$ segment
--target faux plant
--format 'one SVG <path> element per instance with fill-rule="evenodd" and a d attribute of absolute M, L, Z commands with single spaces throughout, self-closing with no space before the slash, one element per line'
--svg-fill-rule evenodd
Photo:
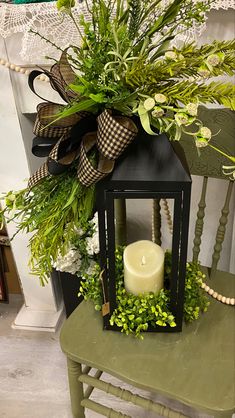
<path fill-rule="evenodd" d="M 176 47 L 175 41 L 180 32 L 189 29 L 195 24 L 202 24 L 213 0 L 193 2 L 189 0 L 172 0 L 165 2 L 158 0 L 85 0 L 86 13 L 78 18 L 73 14 L 74 0 L 58 0 L 57 5 L 59 13 L 65 13 L 71 17 L 71 25 L 75 25 L 81 40 L 80 45 L 69 45 L 66 56 L 75 75 L 74 82 L 65 86 L 65 91 L 72 92 L 68 104 L 62 107 L 49 125 L 62 118 L 66 118 L 81 111 L 89 111 L 96 114 L 108 109 L 129 117 L 138 115 L 144 128 L 150 135 L 156 132 L 165 132 L 171 140 L 180 140 L 181 132 L 187 132 L 194 140 L 197 147 L 201 148 L 208 145 L 228 158 L 234 164 L 224 166 L 224 172 L 234 179 L 234 169 L 235 157 L 225 154 L 210 143 L 211 137 L 216 134 L 202 124 L 197 115 L 199 103 L 218 103 L 235 110 L 234 88 L 232 84 L 209 79 L 226 74 L 230 76 L 234 74 L 235 64 L 234 51 L 235 41 L 217 41 L 199 47 L 193 43 L 184 43 L 180 48 Z M 90 223 L 94 209 L 94 187 L 83 187 L 77 177 L 75 165 L 63 174 L 44 178 L 30 190 L 26 189 L 18 192 L 9 192 L 6 196 L 6 207 L 0 214 L 18 222 L 17 231 L 26 231 L 32 234 L 29 241 L 31 256 L 30 265 L 34 274 L 38 275 L 43 283 L 49 275 L 54 265 L 74 248 L 79 248 L 84 260 L 88 260 L 84 245 L 84 241 L 90 232 Z M 83 236 L 76 234 L 80 228 L 83 232 Z"/>
<path fill-rule="evenodd" d="M 111 325 L 116 324 L 124 334 L 134 334 L 135 336 L 143 338 L 141 333 L 148 330 L 150 323 L 153 327 L 157 325 L 162 327 L 169 325 L 172 327 L 176 326 L 173 315 L 170 311 L 169 306 L 170 298 L 168 290 L 163 289 L 157 294 L 149 293 L 136 296 L 132 294 L 127 293 L 124 286 L 123 267 L 123 250 L 120 246 L 116 251 L 116 293 L 117 307 L 113 313 L 110 320 Z M 184 310 L 184 319 L 186 323 L 198 319 L 200 312 L 206 312 L 209 303 L 201 288 L 202 279 L 206 276 L 201 272 L 199 265 L 195 263 L 187 263 L 186 270 Z M 83 295 L 86 300 L 93 300 L 96 310 L 101 310 L 103 300 L 100 265 L 96 263 L 93 274 L 87 274 L 83 276 L 79 295 Z M 169 281 L 169 277 L 171 270 L 171 257 L 170 253 L 166 253 L 165 260 L 165 283 Z"/>
<path fill-rule="evenodd" d="M 96 213 L 92 220 L 86 222 L 85 226 L 78 228 L 74 228 L 74 233 L 71 239 L 71 242 L 68 243 L 66 247 L 66 251 L 63 255 L 60 251 L 53 265 L 56 270 L 68 272 L 72 274 L 78 274 L 80 275 L 86 273 L 91 274 L 93 271 L 94 265 L 97 260 L 97 255 L 99 252 L 99 246 L 98 223 L 98 214 Z"/>
<path fill-rule="evenodd" d="M 58 256 L 63 256 L 68 252 L 68 248 L 77 240 L 78 231 L 83 231 L 83 234 L 89 234 L 92 228 L 91 218 L 93 213 L 94 199 L 94 187 L 87 189 L 77 181 L 76 170 L 73 168 L 68 171 L 58 176 L 52 176 L 45 179 L 30 191 L 27 188 L 17 192 L 9 192 L 5 198 L 5 208 L 0 214 L 0 225 L 6 215 L 8 222 L 14 220 L 17 224 L 17 232 L 21 232 L 31 233 L 29 240 L 29 244 L 31 256 L 29 264 L 33 273 L 39 276 L 42 284 L 48 279 Z"/>
<path fill-rule="evenodd" d="M 81 46 L 71 46 L 69 58 L 72 66 L 77 75 L 75 83 L 68 86 L 78 95 L 57 117 L 63 117 L 85 109 L 94 112 L 101 111 L 105 108 L 114 109 L 127 116 L 138 115 L 144 128 L 150 135 L 160 131 L 166 133 L 171 140 L 179 140 L 183 131 L 194 137 L 196 147 L 205 147 L 216 132 L 211 132 L 197 117 L 198 105 L 202 103 L 216 103 L 235 110 L 235 88 L 232 84 L 219 81 L 208 81 L 212 78 L 225 74 L 233 76 L 235 68 L 235 41 L 216 41 L 199 47 L 194 43 L 185 43 L 179 48 L 175 47 L 173 42 L 180 32 L 189 29 L 194 23 L 201 24 L 205 19 L 206 13 L 210 8 L 211 0 L 193 2 L 189 0 L 176 0 L 164 3 L 159 0 L 106 0 L 95 0 L 91 3 L 86 0 L 87 15 L 81 15 L 78 22 L 73 14 L 73 7 L 75 3 L 70 0 L 57 0 L 57 6 L 60 12 L 70 14 L 71 23 L 77 27 L 81 40 Z M 193 124 L 193 132 L 189 127 Z"/>

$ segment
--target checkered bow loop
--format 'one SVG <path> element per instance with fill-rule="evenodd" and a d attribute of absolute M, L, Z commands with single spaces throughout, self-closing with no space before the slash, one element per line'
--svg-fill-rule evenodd
<path fill-rule="evenodd" d="M 64 141 L 67 138 L 65 137 L 61 137 L 60 139 L 53 148 L 50 153 L 48 158 L 46 162 L 42 164 L 42 165 L 29 179 L 28 184 L 28 188 L 30 189 L 36 185 L 38 183 L 44 178 L 51 175 L 48 168 L 48 161 L 51 160 L 58 161 L 58 155 L 59 147 L 60 143 Z"/>
<path fill-rule="evenodd" d="M 47 163 L 46 161 L 45 163 L 43 163 L 41 167 L 29 178 L 28 185 L 28 189 L 32 189 L 32 187 L 33 187 L 45 177 L 46 177 L 49 175 Z"/>
<path fill-rule="evenodd" d="M 30 189 L 34 186 L 45 177 L 53 174 L 49 172 L 48 165 L 49 160 L 53 160 L 58 163 L 58 155 L 59 147 L 62 142 L 70 137 L 70 132 L 73 126 L 89 114 L 86 112 L 80 112 L 59 120 L 51 124 L 53 120 L 52 116 L 56 115 L 59 111 L 61 106 L 59 104 L 49 103 L 40 103 L 37 108 L 37 115 L 33 131 L 36 136 L 43 138 L 49 138 L 55 140 L 55 144 L 50 153 L 47 160 L 30 178 L 28 182 L 28 188 Z"/>
<path fill-rule="evenodd" d="M 87 153 L 95 144 L 96 138 L 96 134 L 92 133 L 86 135 L 81 143 L 79 163 L 77 173 L 78 171 L 78 176 L 79 180 L 84 186 L 88 187 L 96 183 L 106 176 L 112 171 L 114 164 L 112 161 L 108 161 L 104 159 L 100 161 L 104 164 L 98 166 L 97 170 L 88 159 Z"/>
<path fill-rule="evenodd" d="M 111 110 L 106 110 L 100 114 L 98 118 L 97 146 L 102 155 L 111 160 L 116 160 L 123 152 L 136 136 L 138 131 L 136 126 L 133 121 L 129 118 L 121 116 L 112 116 Z"/>
<path fill-rule="evenodd" d="M 80 112 L 53 122 L 53 116 L 57 114 L 61 109 L 61 105 L 53 103 L 40 103 L 37 107 L 37 115 L 34 127 L 33 132 L 36 136 L 54 138 L 59 138 L 63 136 L 64 138 L 69 136 L 71 128 L 80 120 L 84 117 L 87 116 L 87 112 Z"/>
<path fill-rule="evenodd" d="M 69 63 L 67 57 L 67 48 L 62 54 L 59 62 L 53 65 L 48 73 L 48 77 L 49 77 L 52 88 L 57 91 L 66 102 L 69 102 L 77 97 L 77 93 L 74 92 L 70 89 L 68 87 L 69 84 L 73 84 L 75 82 L 76 76 Z"/>

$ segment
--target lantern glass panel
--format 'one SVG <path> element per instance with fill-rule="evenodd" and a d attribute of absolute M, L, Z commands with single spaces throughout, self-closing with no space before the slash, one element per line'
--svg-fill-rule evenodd
<path fill-rule="evenodd" d="M 182 293 L 179 292 L 179 287 L 182 291 L 182 280 L 180 280 L 184 274 L 184 264 L 180 260 L 180 246 L 181 236 L 182 214 L 181 208 L 182 204 L 182 196 L 181 192 L 133 192 L 111 192 L 107 191 L 106 195 L 107 209 L 106 213 L 107 239 L 107 257 L 108 261 L 106 274 L 108 287 L 107 290 L 110 303 L 111 313 L 117 307 L 116 288 L 116 283 L 119 279 L 116 264 L 115 253 L 118 246 L 126 242 L 120 242 L 120 227 L 126 227 L 119 223 L 120 219 L 117 207 L 117 197 L 123 199 L 124 195 L 127 199 L 127 226 L 128 224 L 128 213 L 135 210 L 135 208 L 139 208 L 139 212 L 134 220 L 134 229 L 137 236 L 131 234 L 127 227 L 127 237 L 126 244 L 128 245 L 123 255 L 124 285 L 128 293 L 139 294 L 152 292 L 156 294 L 162 289 L 169 291 L 170 298 L 169 305 L 171 311 L 175 317 L 179 319 L 179 331 L 182 323 L 182 308 L 180 311 L 178 306 L 182 305 Z M 164 250 L 156 246 L 152 241 L 152 219 L 151 206 L 153 203 L 153 198 L 159 201 L 163 198 L 171 201 L 170 207 L 174 209 L 173 216 L 174 222 L 172 239 L 168 232 L 169 239 L 167 247 L 170 251 L 167 256 L 168 264 L 168 274 L 164 274 L 165 269 L 164 260 Z M 145 209 L 147 214 L 143 216 L 140 222 L 145 224 L 145 228 L 142 231 L 139 224 L 140 213 Z M 142 270 L 146 273 L 141 281 Z M 134 248 L 129 248 L 130 243 L 135 244 Z M 133 222 L 133 213 L 131 213 L 131 218 Z M 164 331 L 170 329 L 158 329 Z M 146 225 L 144 219 L 147 219 Z"/>
<path fill-rule="evenodd" d="M 162 248 L 172 251 L 172 234 L 168 225 L 168 221 L 166 213 L 164 212 L 162 198 L 160 201 L 159 213 L 157 204 L 154 204 L 152 199 L 126 199 L 126 244 L 140 240 L 151 240 L 155 237 L 155 242 L 159 243 L 160 238 Z M 118 204 L 115 199 L 115 238 L 118 243 L 119 233 L 121 243 L 125 237 L 125 221 L 121 215 L 121 218 L 117 209 Z M 174 206 L 174 199 L 167 199 L 167 202 L 171 217 L 173 220 Z M 154 227 L 156 231 L 153 230 Z"/>

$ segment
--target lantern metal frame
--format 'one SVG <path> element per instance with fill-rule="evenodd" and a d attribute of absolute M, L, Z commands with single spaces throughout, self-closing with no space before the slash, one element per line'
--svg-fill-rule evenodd
<path fill-rule="evenodd" d="M 111 315 L 117 306 L 116 299 L 115 258 L 115 224 L 114 203 L 115 199 L 174 199 L 174 205 L 173 227 L 172 250 L 172 266 L 170 284 L 170 310 L 175 317 L 176 327 L 165 326 L 165 327 L 158 326 L 154 327 L 149 326 L 148 332 L 178 332 L 182 330 L 184 295 L 186 266 L 190 203 L 191 187 L 191 180 L 182 151 L 178 149 L 177 154 L 165 136 L 162 135 L 157 138 L 160 144 L 155 144 L 155 151 L 160 148 L 167 150 L 165 156 L 170 154 L 180 174 L 179 178 L 175 175 L 169 181 L 169 178 L 152 181 L 147 180 L 139 181 L 138 177 L 129 175 L 130 180 L 125 175 L 125 170 L 133 156 L 133 149 L 128 152 L 117 166 L 116 170 L 110 178 L 98 183 L 97 188 L 97 205 L 99 225 L 100 257 L 100 264 L 102 273 L 103 281 L 104 302 L 109 302 L 110 312 L 104 315 L 104 329 L 109 330 L 121 330 L 115 325 L 111 325 L 110 322 Z M 140 140 L 139 144 L 140 146 L 136 154 L 136 163 L 141 162 L 141 144 L 144 143 Z M 179 160 L 183 164 L 177 165 Z"/>

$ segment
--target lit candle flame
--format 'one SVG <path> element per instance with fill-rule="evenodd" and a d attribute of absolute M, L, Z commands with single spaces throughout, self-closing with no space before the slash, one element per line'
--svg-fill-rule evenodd
<path fill-rule="evenodd" d="M 141 263 L 141 265 L 145 265 L 146 264 L 146 260 L 145 256 L 142 256 Z"/>

